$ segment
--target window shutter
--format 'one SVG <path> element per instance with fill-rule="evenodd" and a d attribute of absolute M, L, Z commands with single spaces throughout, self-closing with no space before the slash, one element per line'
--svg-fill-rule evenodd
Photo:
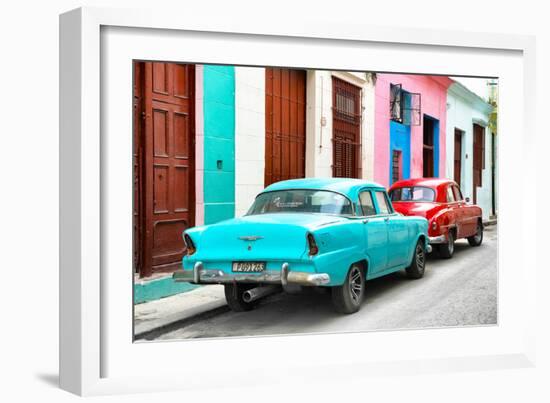
<path fill-rule="evenodd" d="M 403 122 L 402 105 L 402 84 L 390 84 L 390 119 L 396 121 Z"/>

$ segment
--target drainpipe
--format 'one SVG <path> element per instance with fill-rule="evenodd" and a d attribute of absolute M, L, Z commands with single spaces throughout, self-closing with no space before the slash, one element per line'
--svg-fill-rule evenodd
<path fill-rule="evenodd" d="M 493 218 L 496 214 L 496 206 L 495 183 L 495 135 L 492 131 L 491 136 L 491 188 L 492 214 Z"/>

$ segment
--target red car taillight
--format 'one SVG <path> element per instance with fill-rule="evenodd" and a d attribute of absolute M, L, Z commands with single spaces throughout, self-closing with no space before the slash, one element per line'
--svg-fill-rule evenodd
<path fill-rule="evenodd" d="M 308 246 L 309 248 L 309 255 L 312 256 L 318 254 L 319 250 L 314 237 L 313 234 L 309 233 L 307 235 Z"/>
<path fill-rule="evenodd" d="M 196 248 L 191 238 L 188 234 L 184 234 L 183 238 L 186 246 L 186 252 L 188 256 L 192 255 L 196 252 Z"/>

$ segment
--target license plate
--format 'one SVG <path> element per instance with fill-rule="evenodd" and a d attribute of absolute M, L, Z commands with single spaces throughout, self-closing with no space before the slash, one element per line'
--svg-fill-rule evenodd
<path fill-rule="evenodd" d="M 265 262 L 233 262 L 232 269 L 233 272 L 248 272 L 246 273 L 255 272 L 263 272 L 265 269 Z"/>

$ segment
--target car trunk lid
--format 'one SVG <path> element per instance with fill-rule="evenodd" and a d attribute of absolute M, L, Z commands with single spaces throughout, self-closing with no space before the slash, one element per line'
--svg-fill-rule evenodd
<path fill-rule="evenodd" d="M 209 260 L 263 260 L 300 259 L 308 252 L 306 236 L 308 232 L 332 223 L 339 222 L 347 218 L 327 215 L 289 213 L 277 213 L 246 216 L 225 221 L 212 225 L 202 233 L 198 247 L 198 252 Z"/>

